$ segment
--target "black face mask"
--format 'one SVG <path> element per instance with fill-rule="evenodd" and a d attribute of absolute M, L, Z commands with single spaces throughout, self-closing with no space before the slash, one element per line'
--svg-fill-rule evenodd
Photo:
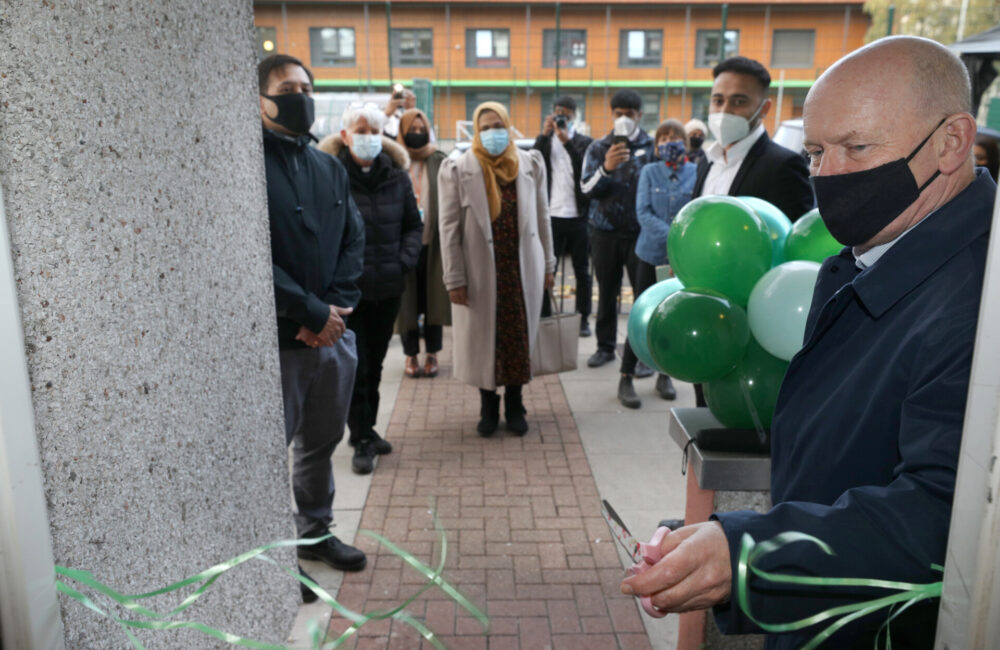
<path fill-rule="evenodd" d="M 909 207 L 941 172 L 937 170 L 923 185 L 919 186 L 908 164 L 944 122 L 944 117 L 934 129 L 913 151 L 910 155 L 874 168 L 856 172 L 835 175 L 811 177 L 821 217 L 833 237 L 846 246 L 858 246 L 870 240 Z"/>
<path fill-rule="evenodd" d="M 407 147 L 411 149 L 420 149 L 429 143 L 429 134 L 426 132 L 413 132 L 404 134 L 404 142 Z"/>
<path fill-rule="evenodd" d="M 699 149 L 702 145 L 705 138 L 702 137 L 693 136 L 689 138 L 690 148 L 693 149 Z"/>
<path fill-rule="evenodd" d="M 267 95 L 262 93 L 262 96 L 274 102 L 278 109 L 278 115 L 269 119 L 298 135 L 308 133 L 315 119 L 314 101 L 311 96 L 303 93 L 298 93 L 275 95 Z"/>

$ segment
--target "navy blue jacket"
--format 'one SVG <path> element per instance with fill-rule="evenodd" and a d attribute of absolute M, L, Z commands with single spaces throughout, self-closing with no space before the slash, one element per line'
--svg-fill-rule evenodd
<path fill-rule="evenodd" d="M 590 198 L 589 217 L 595 229 L 629 237 L 637 237 L 640 229 L 636 213 L 636 197 L 639 178 L 642 167 L 655 159 L 655 144 L 646 131 L 640 131 L 636 138 L 627 143 L 631 157 L 612 171 L 610 175 L 605 175 L 599 170 L 603 165 L 606 152 L 613 144 L 612 134 L 591 143 L 586 150 L 580 186 L 587 189 L 583 194 Z M 593 186 L 588 188 L 594 174 L 601 175 Z"/>
<path fill-rule="evenodd" d="M 930 566 L 944 563 L 962 430 L 996 185 L 980 172 L 970 186 L 903 236 L 873 266 L 859 273 L 849 249 L 825 261 L 820 270 L 806 329 L 805 346 L 792 360 L 781 388 L 772 427 L 772 510 L 765 514 L 746 511 L 714 514 L 726 531 L 733 563 L 733 599 L 741 536 L 747 532 L 759 543 L 785 531 L 801 531 L 826 541 L 837 555 L 828 557 L 811 544 L 798 542 L 773 554 L 760 568 L 803 575 L 872 578 L 924 583 L 942 579 Z M 751 580 L 751 610 L 757 619 L 769 623 L 797 620 L 834 606 L 891 593 L 886 591 L 794 589 Z M 910 608 L 892 622 L 893 647 L 933 647 L 938 601 L 933 599 Z M 853 622 L 831 638 L 825 647 L 874 647 L 874 636 L 887 617 L 884 610 Z M 759 632 L 733 602 L 716 608 L 716 621 L 725 633 Z M 795 634 L 770 636 L 767 648 L 798 648 L 826 626 L 822 623 Z"/>
<path fill-rule="evenodd" d="M 316 334 L 324 327 L 330 315 L 329 305 L 355 307 L 362 296 L 357 283 L 362 271 L 364 247 L 364 225 L 351 196 L 347 172 L 335 158 L 310 146 L 308 136 L 288 137 L 265 129 L 263 138 L 279 345 L 281 349 L 307 347 L 294 339 L 303 324 Z"/>

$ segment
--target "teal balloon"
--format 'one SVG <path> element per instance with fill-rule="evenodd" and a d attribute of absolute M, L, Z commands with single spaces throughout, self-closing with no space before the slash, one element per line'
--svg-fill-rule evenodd
<path fill-rule="evenodd" d="M 687 382 L 703 382 L 723 376 L 732 371 L 742 357 L 750 337 L 750 333 L 745 311 L 729 299 L 711 290 L 697 289 L 682 289 L 666 297 L 659 305 L 650 318 L 648 336 L 649 351 L 656 368 L 673 377 Z"/>
<path fill-rule="evenodd" d="M 644 291 L 636 298 L 629 315 L 627 330 L 629 344 L 638 359 L 651 368 L 657 368 L 649 351 L 648 342 L 649 322 L 656 309 L 665 298 L 675 292 L 683 289 L 683 285 L 678 278 L 671 278 L 652 285 Z"/>
<path fill-rule="evenodd" d="M 793 225 L 786 239 L 784 256 L 786 261 L 799 260 L 822 262 L 828 257 L 837 255 L 844 246 L 834 239 L 822 220 L 818 209 L 813 209 L 800 217 Z"/>
<path fill-rule="evenodd" d="M 766 224 L 747 204 L 735 198 L 726 196 L 709 196 L 692 200 L 679 211 L 671 225 L 668 237 L 668 255 L 672 269 L 685 286 L 707 288 L 720 292 L 741 307 L 746 305 L 754 284 L 772 266 L 772 245 Z"/>
<path fill-rule="evenodd" d="M 758 425 L 767 429 L 771 425 L 781 383 L 789 363 L 771 355 L 755 341 L 750 340 L 745 354 L 734 371 L 720 378 L 704 384 L 705 400 L 711 412 L 726 428 L 754 428 Z"/>
<path fill-rule="evenodd" d="M 814 262 L 798 260 L 784 263 L 772 269 L 759 280 L 751 294 L 747 310 L 750 329 L 754 337 L 767 352 L 785 361 L 789 361 L 802 346 L 807 319 L 820 264 Z"/>
<path fill-rule="evenodd" d="M 772 256 L 771 267 L 777 266 L 785 261 L 784 252 L 785 242 L 793 224 L 781 210 L 768 201 L 756 197 L 746 196 L 740 196 L 739 199 L 751 207 L 754 211 L 767 225 L 772 246 Z"/>

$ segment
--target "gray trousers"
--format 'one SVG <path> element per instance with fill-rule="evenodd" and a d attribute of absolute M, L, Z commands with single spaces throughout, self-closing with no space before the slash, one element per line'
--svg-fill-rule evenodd
<path fill-rule="evenodd" d="M 301 538 L 325 535 L 332 520 L 332 505 L 335 489 L 331 455 L 343 436 L 352 393 L 357 361 L 354 333 L 348 329 L 337 343 L 331 347 L 279 350 L 285 422 L 286 443 L 293 446 L 292 483 L 297 512 L 294 517 L 297 531 Z"/>

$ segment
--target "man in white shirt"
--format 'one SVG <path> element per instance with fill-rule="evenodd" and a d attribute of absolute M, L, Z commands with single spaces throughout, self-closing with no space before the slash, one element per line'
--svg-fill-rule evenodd
<path fill-rule="evenodd" d="M 591 313 L 592 293 L 592 280 L 589 267 L 589 253 L 590 243 L 588 217 L 589 200 L 580 189 L 580 180 L 585 153 L 592 139 L 575 131 L 574 122 L 577 107 L 574 99 L 567 95 L 556 100 L 552 114 L 546 117 L 542 133 L 537 137 L 533 147 L 541 152 L 546 164 L 549 189 L 549 203 L 554 251 L 557 259 L 568 253 L 571 257 L 576 283 L 576 311 L 581 314 L 580 337 L 591 336 L 588 320 Z M 543 307 L 547 314 L 549 306 L 547 302 Z"/>

